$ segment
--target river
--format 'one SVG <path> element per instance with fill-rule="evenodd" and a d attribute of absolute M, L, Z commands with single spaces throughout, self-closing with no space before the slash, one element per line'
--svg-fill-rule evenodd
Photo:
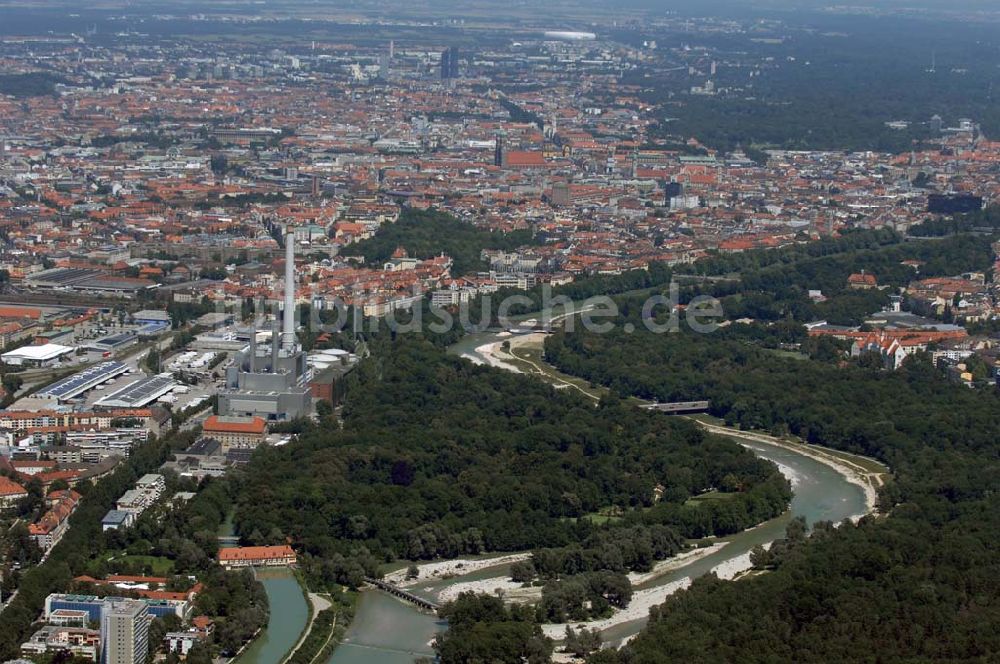
<path fill-rule="evenodd" d="M 721 540 L 728 543 L 724 548 L 684 565 L 649 582 L 635 586 L 637 591 L 658 587 L 699 576 L 722 564 L 745 555 L 757 544 L 766 544 L 781 536 L 788 522 L 795 516 L 803 515 L 810 524 L 820 520 L 838 521 L 866 512 L 864 492 L 829 466 L 812 458 L 776 445 L 739 440 L 757 454 L 776 463 L 793 484 L 794 493 L 789 512 L 752 529 Z M 362 593 L 355 617 L 342 644 L 328 660 L 328 664 L 409 664 L 418 658 L 433 656 L 429 643 L 437 632 L 446 626 L 434 616 L 423 612 L 382 592 L 371 591 Z M 278 664 L 297 639 L 307 620 L 307 611 L 300 587 L 289 572 L 269 570 L 259 573 L 270 600 L 271 617 L 267 628 L 239 659 L 237 664 Z M 455 583 L 506 576 L 507 566 L 503 565 L 450 579 L 423 583 L 410 591 L 433 600 L 442 589 Z M 617 642 L 637 633 L 646 622 L 644 618 L 607 628 L 601 633 L 607 641 Z"/>
<path fill-rule="evenodd" d="M 850 483 L 834 469 L 819 461 L 775 445 L 740 442 L 753 449 L 759 456 L 774 461 L 793 482 L 794 494 L 790 509 L 783 515 L 751 529 L 721 540 L 728 543 L 725 547 L 644 584 L 636 586 L 636 590 L 656 587 L 699 576 L 726 562 L 745 555 L 758 544 L 766 544 L 783 535 L 786 525 L 795 516 L 804 516 L 810 524 L 820 520 L 839 521 L 866 512 L 865 497 L 860 487 Z M 427 644 L 437 630 L 445 626 L 434 618 L 384 593 L 367 591 L 362 597 L 355 620 L 348 632 L 347 640 L 333 655 L 328 664 L 408 664 L 418 657 L 432 654 Z M 441 589 L 457 582 L 504 576 L 508 567 L 500 566 L 461 577 L 420 585 L 410 591 L 433 599 Z M 645 617 L 606 629 L 601 633 L 607 641 L 617 642 L 637 633 L 645 623 Z"/>
<path fill-rule="evenodd" d="M 702 575 L 717 567 L 745 557 L 757 544 L 766 544 L 782 536 L 789 521 L 796 516 L 804 516 L 810 524 L 823 519 L 835 522 L 866 513 L 865 492 L 831 467 L 817 460 L 781 446 L 760 442 L 751 442 L 740 439 L 740 443 L 752 449 L 759 456 L 773 461 L 792 482 L 794 494 L 789 510 L 783 515 L 749 530 L 721 540 L 727 546 L 636 587 L 637 591 L 664 586 Z M 328 664 L 408 664 L 418 657 L 432 655 L 428 643 L 444 625 L 432 616 L 419 612 L 413 607 L 380 592 L 365 592 L 345 643 L 334 652 Z M 507 566 L 500 566 L 468 575 L 420 585 L 410 591 L 433 600 L 443 588 L 456 583 L 479 579 L 506 576 Z M 449 349 L 449 353 L 480 361 L 485 359 L 475 350 L 479 346 L 505 339 L 492 332 L 469 334 Z M 645 617 L 604 629 L 601 633 L 608 642 L 619 642 L 637 633 L 647 621 Z"/>

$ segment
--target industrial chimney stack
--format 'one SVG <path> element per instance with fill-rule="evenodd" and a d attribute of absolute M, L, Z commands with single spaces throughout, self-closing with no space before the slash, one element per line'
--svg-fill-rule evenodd
<path fill-rule="evenodd" d="M 286 226 L 285 233 L 285 282 L 284 305 L 284 324 L 282 338 L 282 348 L 287 354 L 291 354 L 295 351 L 296 343 L 295 304 L 295 297 L 294 232 L 291 226 Z"/>

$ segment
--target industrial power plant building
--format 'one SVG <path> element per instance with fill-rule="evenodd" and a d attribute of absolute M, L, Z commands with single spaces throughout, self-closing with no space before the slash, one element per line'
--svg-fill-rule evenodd
<path fill-rule="evenodd" d="M 279 336 L 276 320 L 270 348 L 259 348 L 256 342 L 256 330 L 252 328 L 248 345 L 226 372 L 226 387 L 219 395 L 219 413 L 225 416 L 260 417 L 269 421 L 293 419 L 310 413 L 312 403 L 309 382 L 312 373 L 296 337 L 295 310 L 294 234 L 291 228 L 285 228 L 285 282 L 283 328 Z"/>

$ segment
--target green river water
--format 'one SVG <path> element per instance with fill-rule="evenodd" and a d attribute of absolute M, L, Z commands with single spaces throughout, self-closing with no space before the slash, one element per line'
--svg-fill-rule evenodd
<path fill-rule="evenodd" d="M 264 586 L 269 599 L 270 613 L 267 627 L 261 634 L 241 655 L 235 664 L 277 664 L 290 651 L 297 641 L 308 620 L 308 610 L 302 590 L 293 573 L 286 569 L 257 570 L 257 576 Z"/>
<path fill-rule="evenodd" d="M 662 586 L 702 575 L 722 563 L 746 557 L 755 545 L 768 543 L 781 536 L 789 520 L 801 514 L 810 523 L 820 520 L 838 521 L 865 513 L 864 492 L 827 465 L 809 457 L 776 445 L 738 440 L 760 456 L 775 462 L 792 482 L 794 494 L 790 510 L 783 515 L 757 527 L 725 539 L 727 546 L 640 586 L 638 590 Z M 342 645 L 335 650 L 327 664 L 408 664 L 418 658 L 434 655 L 429 643 L 445 625 L 436 618 L 381 592 L 369 591 L 362 594 L 354 620 Z M 275 575 L 269 572 L 261 575 L 271 601 L 271 620 L 266 631 L 247 651 L 237 664 L 279 664 L 283 655 L 294 645 L 307 619 L 307 612 L 301 591 L 292 575 Z M 449 580 L 430 582 L 409 590 L 433 600 L 445 586 L 460 582 L 505 576 L 507 567 L 500 566 Z M 502 339 L 495 334 L 486 332 L 466 336 L 448 352 L 477 360 L 476 347 Z M 606 640 L 617 643 L 637 633 L 645 622 L 645 618 L 607 628 L 603 633 Z"/>
<path fill-rule="evenodd" d="M 278 664 L 297 642 L 308 620 L 308 609 L 302 589 L 291 570 L 282 568 L 255 569 L 256 575 L 263 585 L 268 596 L 270 611 L 268 625 L 248 647 L 239 656 L 233 664 Z M 232 538 L 234 532 L 231 513 L 219 528 L 220 541 Z M 225 542 L 223 546 L 232 545 L 232 542 Z"/>

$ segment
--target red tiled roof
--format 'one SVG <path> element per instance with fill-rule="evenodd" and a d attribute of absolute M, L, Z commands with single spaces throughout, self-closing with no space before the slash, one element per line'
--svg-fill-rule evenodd
<path fill-rule="evenodd" d="M 511 167 L 537 167 L 546 165 L 543 152 L 535 151 L 510 151 L 505 155 L 504 160 L 505 165 Z"/>
<path fill-rule="evenodd" d="M 848 279 L 848 283 L 853 284 L 876 285 L 877 282 L 875 276 L 871 274 L 859 273 L 849 275 Z"/>
<path fill-rule="evenodd" d="M 221 420 L 218 416 L 212 415 L 203 423 L 203 432 L 236 433 L 248 433 L 263 434 L 266 429 L 266 420 L 260 417 L 253 417 L 250 421 L 244 422 L 230 422 Z"/>
<path fill-rule="evenodd" d="M 0 317 L 5 318 L 26 318 L 39 319 L 42 313 L 40 309 L 16 306 L 0 306 Z"/>
<path fill-rule="evenodd" d="M 12 480 L 4 476 L 0 476 L 0 497 L 9 497 L 28 494 L 23 486 Z"/>
<path fill-rule="evenodd" d="M 55 461 L 45 460 L 14 460 L 10 462 L 12 467 L 16 469 L 25 468 L 50 468 L 54 469 L 57 465 Z"/>
<path fill-rule="evenodd" d="M 204 630 L 213 624 L 215 624 L 213 620 L 207 616 L 202 615 L 194 617 L 191 621 L 191 624 L 196 628 L 200 630 Z"/>
<path fill-rule="evenodd" d="M 220 562 L 269 559 L 282 558 L 295 558 L 295 553 L 289 545 L 277 545 L 275 546 L 265 546 L 224 548 L 220 549 L 218 555 Z"/>
<path fill-rule="evenodd" d="M 110 575 L 106 577 L 105 581 L 109 583 L 131 583 L 157 585 L 165 585 L 169 579 L 162 577 L 132 576 L 126 575 Z"/>

